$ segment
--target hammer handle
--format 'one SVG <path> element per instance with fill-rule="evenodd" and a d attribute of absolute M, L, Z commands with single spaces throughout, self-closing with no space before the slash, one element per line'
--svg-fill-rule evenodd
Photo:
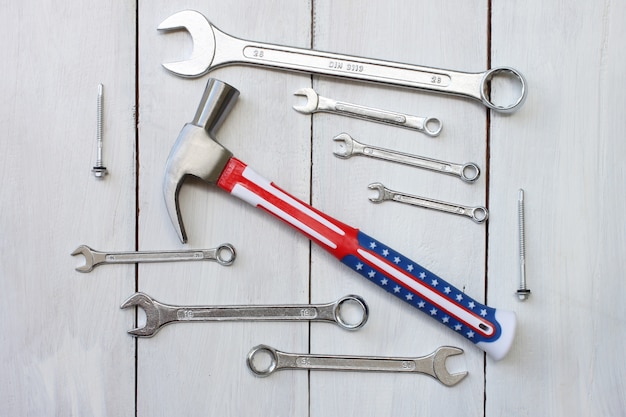
<path fill-rule="evenodd" d="M 436 275 L 375 239 L 354 228 L 344 224 L 290 195 L 256 173 L 244 163 L 232 157 L 219 177 L 218 186 L 245 201 L 270 213 L 301 232 L 361 275 L 474 343 L 496 361 L 505 356 L 511 346 L 515 333 L 516 317 L 513 312 L 494 309 L 476 301 Z"/>

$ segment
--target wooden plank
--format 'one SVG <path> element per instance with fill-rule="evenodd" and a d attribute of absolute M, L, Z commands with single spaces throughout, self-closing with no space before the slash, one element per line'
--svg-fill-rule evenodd
<path fill-rule="evenodd" d="M 441 174 L 363 157 L 341 160 L 332 156 L 334 136 L 344 131 L 363 143 L 453 162 L 475 162 L 484 168 L 486 149 L 485 111 L 482 105 L 466 100 L 396 88 L 314 77 L 313 85 L 321 95 L 350 102 L 422 116 L 439 117 L 444 125 L 441 136 L 434 139 L 413 131 L 332 115 L 322 114 L 313 116 L 313 203 L 319 208 L 387 244 L 480 300 L 484 300 L 485 227 L 474 224 L 468 219 L 391 202 L 375 205 L 368 202 L 368 183 L 380 182 L 393 189 L 437 199 L 471 205 L 485 205 L 486 176 L 471 185 Z M 315 247 L 312 258 L 312 299 L 331 299 L 349 293 L 361 294 L 371 307 L 370 320 L 361 331 L 349 333 L 322 325 L 311 327 L 311 350 L 316 353 L 422 357 L 442 345 L 458 346 L 466 350 L 463 356 L 450 359 L 447 364 L 453 372 L 467 370 L 470 375 L 459 386 L 448 388 L 425 376 L 413 375 L 338 373 L 311 373 L 311 415 L 483 415 L 483 354 L 471 344 L 412 307 L 368 282 Z M 365 1 L 359 3 L 358 10 L 349 2 L 315 2 L 314 27 L 314 47 L 321 50 L 477 73 L 486 69 L 487 43 L 487 4 L 459 2 L 436 4 Z"/>
<path fill-rule="evenodd" d="M 263 343 L 288 351 L 301 351 L 308 348 L 308 323 L 215 323 L 171 326 L 152 339 L 138 341 L 138 415 L 173 414 L 237 415 L 256 414 L 306 415 L 308 406 L 307 374 L 303 372 L 286 372 L 264 379 L 255 378 L 247 368 L 245 358 L 252 346 Z M 166 159 L 182 126 L 193 118 L 208 77 L 190 80 L 170 75 L 161 66 L 162 61 L 184 59 L 190 51 L 189 36 L 183 33 L 158 34 L 155 27 L 166 17 L 182 9 L 197 9 L 224 31 L 238 37 L 269 42 L 289 41 L 292 45 L 307 47 L 310 43 L 310 8 L 306 3 L 285 1 L 263 3 L 263 7 L 250 7 L 249 2 L 173 2 L 158 1 L 140 5 L 140 223 L 139 236 L 141 249 L 182 247 L 166 213 L 161 187 Z M 189 235 L 189 247 L 213 247 L 223 242 L 232 242 L 239 254 L 233 267 L 194 263 L 140 267 L 139 288 L 163 302 L 186 305 L 261 304 L 305 303 L 309 298 L 309 241 L 278 221 L 212 186 L 190 181 L 182 188 L 180 198 L 184 219 Z M 209 74 L 240 89 L 241 95 L 231 115 L 217 134 L 218 140 L 259 173 L 306 202 L 310 197 L 310 119 L 299 116 L 290 109 L 292 92 L 310 79 L 304 75 L 233 66 L 216 70 Z"/>
<path fill-rule="evenodd" d="M 134 246 L 135 212 L 134 139 L 134 99 L 135 9 L 122 3 L 97 3 L 3 2 L 0 12 L 3 24 L 0 30 L 3 58 L 0 62 L 2 101 L 0 105 L 0 169 L 3 181 L 0 191 L 0 283 L 2 290 L 0 332 L 4 335 L 0 353 L 0 415 L 131 415 L 134 411 L 134 341 L 124 333 L 134 319 L 119 312 L 120 302 L 134 289 L 134 270 L 132 266 L 102 267 L 85 276 L 73 270 L 84 261 L 70 257 L 70 253 L 82 243 L 98 249 L 131 250 Z M 104 162 L 111 174 L 100 182 L 90 172 L 96 158 L 96 100 L 98 83 L 104 83 Z"/>
<path fill-rule="evenodd" d="M 487 414 L 541 415 L 606 416 L 623 414 L 626 404 L 624 397 L 625 309 L 622 299 L 622 277 L 626 264 L 622 255 L 626 230 L 620 213 L 626 205 L 623 190 L 626 172 L 621 166 L 625 152 L 622 81 L 626 59 L 624 48 L 626 7 L 615 2 L 573 3 L 563 7 L 543 2 L 507 3 L 495 2 L 493 12 L 493 63 L 516 66 L 526 74 L 530 87 L 527 103 L 523 109 L 512 117 L 492 117 L 490 204 L 494 213 L 490 227 L 489 258 L 489 298 L 508 299 L 508 307 L 517 309 L 520 323 L 518 339 L 509 357 L 502 363 L 487 365 Z M 518 282 L 517 231 L 517 192 L 520 187 L 526 190 L 527 279 L 532 292 L 531 298 L 522 305 L 512 295 Z"/>

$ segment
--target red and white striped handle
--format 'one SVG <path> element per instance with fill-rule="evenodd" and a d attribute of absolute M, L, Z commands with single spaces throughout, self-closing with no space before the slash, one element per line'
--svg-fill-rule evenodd
<path fill-rule="evenodd" d="M 222 173 L 218 182 L 219 187 L 256 207 L 263 209 L 301 232 L 361 275 L 473 342 L 491 357 L 498 360 L 505 356 L 511 346 L 515 333 L 516 317 L 513 312 L 494 309 L 477 302 L 441 278 L 385 245 L 354 228 L 338 221 L 290 195 L 259 175 L 245 164 L 235 158 L 231 158 Z"/>

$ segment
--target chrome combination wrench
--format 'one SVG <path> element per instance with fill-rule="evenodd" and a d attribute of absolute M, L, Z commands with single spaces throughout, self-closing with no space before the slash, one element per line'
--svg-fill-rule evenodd
<path fill-rule="evenodd" d="M 363 144 L 354 139 L 348 133 L 342 133 L 332 139 L 338 144 L 338 148 L 334 151 L 334 155 L 340 158 L 345 159 L 358 155 L 370 157 L 399 163 L 459 177 L 464 181 L 470 183 L 476 181 L 480 174 L 480 169 L 477 164 L 471 162 L 463 164 L 459 164 L 432 159 Z"/>
<path fill-rule="evenodd" d="M 386 188 L 382 183 L 373 183 L 368 186 L 369 189 L 377 191 L 376 196 L 370 197 L 369 200 L 375 203 L 380 203 L 384 201 L 394 201 L 421 207 L 464 216 L 471 218 L 475 222 L 479 224 L 485 222 L 488 218 L 488 210 L 484 207 L 480 206 L 476 207 L 471 207 L 459 205 L 422 197 L 399 192 Z"/>
<path fill-rule="evenodd" d="M 80 254 L 84 256 L 85 260 L 85 264 L 76 268 L 77 271 L 85 273 L 90 272 L 97 266 L 101 264 L 153 263 L 158 262 L 189 261 L 195 261 L 208 260 L 215 261 L 224 266 L 231 266 L 236 257 L 235 248 L 230 244 L 226 243 L 212 249 L 197 249 L 177 251 L 148 251 L 126 252 L 103 252 L 95 250 L 85 245 L 80 246 L 70 255 L 75 256 Z"/>
<path fill-rule="evenodd" d="M 226 34 L 210 23 L 201 13 L 191 10 L 185 10 L 176 13 L 167 18 L 158 26 L 158 30 L 166 31 L 178 29 L 186 29 L 192 37 L 193 49 L 189 59 L 162 64 L 166 69 L 177 75 L 185 77 L 198 77 L 217 67 L 234 64 L 248 64 L 309 73 L 341 77 L 461 96 L 479 101 L 489 108 L 501 112 L 513 112 L 521 106 L 527 94 L 526 82 L 521 72 L 509 67 L 498 67 L 479 73 L 468 73 L 406 64 L 277 45 L 239 39 Z M 492 98 L 491 80 L 498 77 L 507 82 L 513 82 L 518 85 L 519 95 L 509 103 L 496 103 Z"/>
<path fill-rule="evenodd" d="M 293 95 L 300 96 L 304 96 L 308 99 L 306 105 L 296 105 L 292 107 L 297 111 L 304 114 L 310 114 L 318 112 L 325 112 L 348 116 L 406 128 L 418 131 L 432 137 L 437 137 L 440 133 L 443 125 L 439 119 L 431 117 L 421 117 L 395 112 L 368 107 L 356 104 L 338 101 L 318 95 L 314 89 L 310 88 L 304 88 L 296 91 Z"/>
<path fill-rule="evenodd" d="M 299 354 L 282 352 L 266 345 L 260 345 L 253 348 L 249 353 L 247 359 L 248 368 L 257 376 L 266 377 L 278 370 L 291 369 L 318 370 L 353 371 L 386 372 L 402 372 L 427 374 L 436 379 L 444 385 L 449 386 L 456 385 L 466 376 L 468 372 L 448 373 L 445 362 L 448 357 L 463 354 L 463 349 L 447 346 L 440 347 L 431 354 L 421 357 L 406 358 L 365 356 L 349 356 L 327 355 Z M 262 366 L 256 362 L 261 362 L 264 355 L 269 356 L 269 366 Z"/>
<path fill-rule="evenodd" d="M 347 295 L 334 302 L 323 304 L 283 305 L 253 305 L 231 306 L 178 306 L 161 303 L 144 293 L 138 292 L 131 296 L 121 305 L 122 309 L 136 306 L 142 308 L 146 315 L 146 325 L 127 331 L 132 335 L 138 337 L 151 337 L 159 331 L 161 327 L 174 322 L 242 321 L 316 321 L 334 323 L 347 330 L 355 330 L 360 328 L 367 322 L 369 311 L 367 304 L 359 295 Z M 358 320 L 347 319 L 342 312 L 342 308 L 354 303 L 358 308 L 361 314 Z"/>

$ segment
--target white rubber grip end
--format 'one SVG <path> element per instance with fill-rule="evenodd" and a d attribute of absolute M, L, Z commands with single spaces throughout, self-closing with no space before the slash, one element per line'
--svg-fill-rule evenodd
<path fill-rule="evenodd" d="M 495 316 L 496 320 L 500 325 L 501 329 L 501 333 L 498 339 L 492 342 L 478 342 L 476 345 L 481 349 L 486 352 L 489 357 L 497 361 L 505 357 L 513 343 L 515 337 L 517 320 L 515 312 L 496 309 Z"/>

